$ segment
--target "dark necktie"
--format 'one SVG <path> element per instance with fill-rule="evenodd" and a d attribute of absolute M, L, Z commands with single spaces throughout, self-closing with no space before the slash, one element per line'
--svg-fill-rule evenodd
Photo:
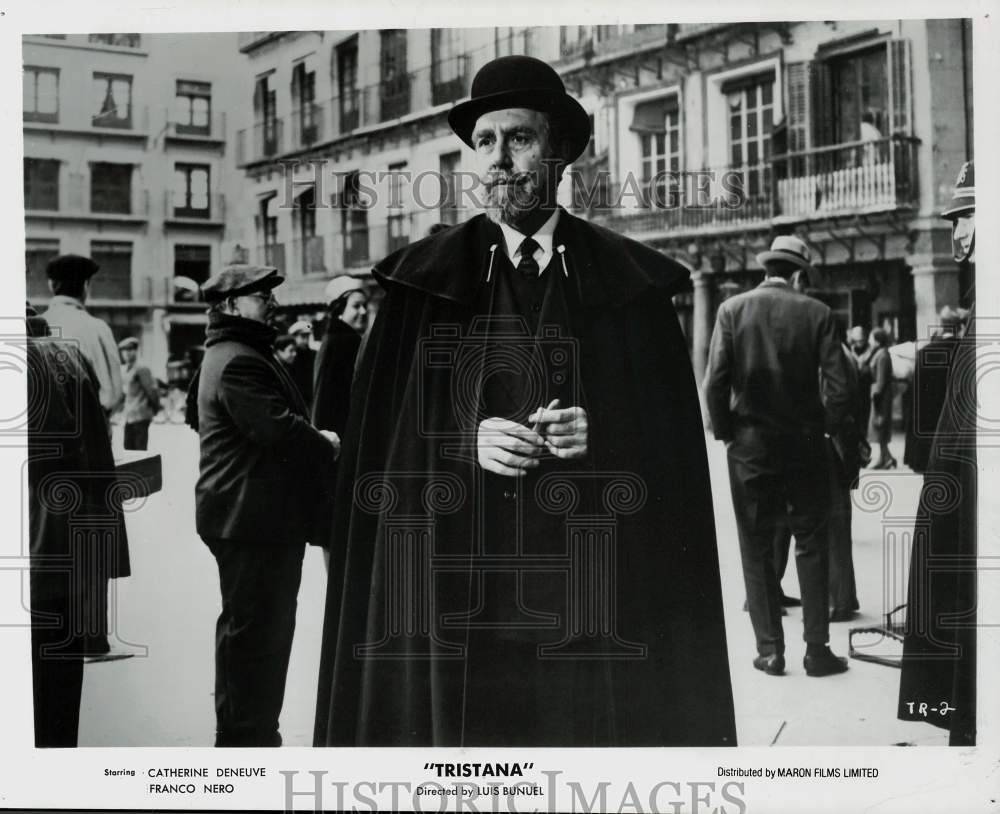
<path fill-rule="evenodd" d="M 538 243 L 531 237 L 526 237 L 522 242 L 519 249 L 520 255 L 520 260 L 517 266 L 517 271 L 524 277 L 533 279 L 538 277 L 539 271 L 539 265 L 534 259 L 533 255 L 540 247 Z"/>

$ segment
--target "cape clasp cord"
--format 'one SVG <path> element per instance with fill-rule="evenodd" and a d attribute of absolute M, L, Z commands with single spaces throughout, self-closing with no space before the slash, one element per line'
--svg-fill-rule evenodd
<path fill-rule="evenodd" d="M 558 253 L 559 253 L 562 263 L 565 278 L 568 278 L 568 270 L 565 258 L 565 244 L 561 244 L 555 248 Z"/>
<path fill-rule="evenodd" d="M 490 246 L 489 250 L 490 254 L 490 258 L 486 282 L 489 283 L 491 279 L 491 274 L 494 260 L 495 256 L 495 252 L 498 247 L 498 243 L 495 243 Z"/>

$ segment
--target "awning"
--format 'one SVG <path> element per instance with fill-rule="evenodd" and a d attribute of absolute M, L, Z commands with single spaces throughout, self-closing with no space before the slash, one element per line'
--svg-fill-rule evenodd
<path fill-rule="evenodd" d="M 676 113 L 679 108 L 679 102 L 676 94 L 639 103 L 634 109 L 632 122 L 629 130 L 642 133 L 662 133 L 666 131 L 665 119 L 668 115 Z"/>

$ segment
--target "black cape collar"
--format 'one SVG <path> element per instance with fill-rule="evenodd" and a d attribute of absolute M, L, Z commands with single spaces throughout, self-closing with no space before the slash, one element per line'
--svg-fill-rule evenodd
<path fill-rule="evenodd" d="M 654 249 L 578 218 L 563 210 L 555 231 L 553 246 L 566 245 L 564 256 L 570 284 L 576 287 L 583 307 L 622 305 L 635 299 L 652 288 L 671 295 L 687 286 L 689 273 L 685 267 Z M 373 269 L 373 274 L 383 286 L 401 285 L 468 306 L 472 305 L 481 287 L 486 284 L 491 259 L 496 273 L 499 264 L 507 263 L 501 230 L 482 213 L 464 223 L 418 241 L 388 256 Z M 553 262 L 562 264 L 557 252 Z"/>

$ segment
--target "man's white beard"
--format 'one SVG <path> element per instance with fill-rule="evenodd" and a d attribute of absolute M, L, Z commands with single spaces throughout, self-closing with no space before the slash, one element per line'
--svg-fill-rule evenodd
<path fill-rule="evenodd" d="M 485 211 L 488 217 L 494 223 L 507 225 L 516 228 L 530 218 L 533 213 L 537 211 L 544 197 L 544 188 L 533 184 L 530 190 L 526 188 L 530 182 L 520 183 L 499 184 L 487 187 Z"/>

